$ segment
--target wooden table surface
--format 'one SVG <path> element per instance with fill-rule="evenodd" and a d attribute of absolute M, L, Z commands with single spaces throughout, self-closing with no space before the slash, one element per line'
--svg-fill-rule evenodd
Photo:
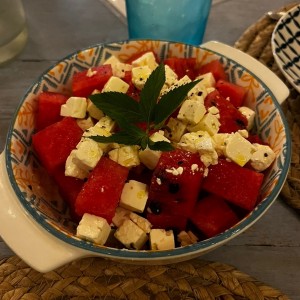
<path fill-rule="evenodd" d="M 57 60 L 78 49 L 101 42 L 123 40 L 127 38 L 127 31 L 126 24 L 123 19 L 116 15 L 101 0 L 25 0 L 24 4 L 27 16 L 29 28 L 29 40 L 22 54 L 12 62 L 0 68 L 0 152 L 4 149 L 6 134 L 13 114 L 22 96 L 34 80 Z M 224 246 L 202 257 L 203 259 L 217 261 L 233 265 L 237 268 L 276 288 L 280 289 L 292 299 L 300 299 L 300 219 L 294 210 L 284 204 L 282 200 L 277 199 L 275 203 L 259 221 L 244 233 Z M 266 11 L 278 8 L 291 2 L 282 0 L 215 0 L 212 9 L 208 24 L 205 40 L 217 40 L 232 45 L 237 40 L 247 27 L 258 20 Z M 0 238 L 0 258 L 6 257 L 13 254 Z"/>

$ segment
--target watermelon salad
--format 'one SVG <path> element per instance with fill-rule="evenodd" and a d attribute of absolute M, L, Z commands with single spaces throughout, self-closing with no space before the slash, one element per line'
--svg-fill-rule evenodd
<path fill-rule="evenodd" d="M 189 245 L 214 236 L 235 225 L 260 202 L 260 191 L 265 172 L 275 159 L 275 152 L 253 132 L 255 112 L 244 105 L 246 90 L 242 87 L 230 82 L 222 65 L 217 59 L 199 67 L 195 58 L 168 58 L 163 61 L 165 72 L 165 80 L 160 96 L 177 87 L 195 80 L 200 80 L 188 93 L 179 107 L 167 119 L 163 128 L 149 132 L 150 138 L 153 142 L 165 141 L 175 148 L 170 151 L 153 150 L 148 147 L 144 149 L 137 145 L 96 142 L 91 136 L 110 136 L 119 129 L 115 120 L 106 114 L 90 100 L 91 95 L 112 91 L 127 94 L 139 103 L 142 90 L 150 75 L 158 67 L 158 60 L 152 52 L 146 52 L 125 63 L 112 56 L 102 65 L 76 73 L 72 80 L 72 90 L 70 95 L 46 91 L 39 94 L 36 121 L 36 131 L 32 137 L 33 148 L 43 166 L 56 183 L 62 197 L 68 204 L 71 216 L 77 225 L 76 236 L 100 245 L 139 250 L 164 250 Z M 139 123 L 139 128 L 144 128 L 145 124 Z"/>

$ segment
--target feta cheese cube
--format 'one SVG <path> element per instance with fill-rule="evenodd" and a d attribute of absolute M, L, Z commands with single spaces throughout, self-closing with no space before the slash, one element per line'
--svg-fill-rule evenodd
<path fill-rule="evenodd" d="M 201 86 L 201 82 L 200 82 L 194 86 L 188 93 L 188 95 L 187 95 L 189 100 L 194 100 L 199 101 L 204 104 L 204 100 L 207 95 L 206 86 L 205 88 L 202 84 Z"/>
<path fill-rule="evenodd" d="M 123 223 L 124 221 L 129 219 L 129 214 L 130 216 L 131 211 L 122 207 L 118 206 L 116 209 L 114 217 L 112 218 L 112 222 L 116 227 L 120 227 Z"/>
<path fill-rule="evenodd" d="M 165 65 L 165 78 L 166 76 L 165 85 L 168 87 L 170 87 L 177 82 L 178 78 L 177 74 L 167 65 Z"/>
<path fill-rule="evenodd" d="M 117 148 L 112 150 L 108 153 L 110 158 L 111 159 L 123 166 L 128 167 L 134 167 L 139 165 L 140 163 L 138 152 L 138 150 L 136 146 L 123 146 L 119 148 Z"/>
<path fill-rule="evenodd" d="M 125 72 L 133 70 L 132 69 L 132 65 L 124 63 L 119 62 L 111 65 L 112 69 L 113 76 L 119 77 L 120 78 L 124 78 L 125 76 Z"/>
<path fill-rule="evenodd" d="M 93 140 L 88 138 L 88 137 L 93 136 L 106 136 L 106 137 L 111 135 L 111 133 L 104 129 L 96 125 L 93 126 L 88 129 L 83 133 L 81 141 L 86 140 Z M 104 152 L 108 151 L 109 148 L 110 150 L 111 145 L 108 143 L 97 143 L 98 147 Z"/>
<path fill-rule="evenodd" d="M 250 163 L 253 168 L 259 172 L 266 170 L 273 162 L 275 160 L 276 156 L 274 152 L 270 147 L 266 145 L 261 145 L 256 143 L 252 145 L 256 148 L 255 149 L 250 159 Z"/>
<path fill-rule="evenodd" d="M 168 122 L 166 126 L 167 128 L 165 131 L 165 136 L 170 140 L 174 142 L 179 142 L 182 136 L 186 131 L 187 125 L 181 121 L 177 119 L 171 117 Z"/>
<path fill-rule="evenodd" d="M 185 100 L 182 105 L 179 111 L 177 118 L 185 123 L 194 125 L 196 124 L 202 119 L 206 112 L 206 108 L 205 108 L 204 104 L 198 101 L 189 100 Z"/>
<path fill-rule="evenodd" d="M 139 153 L 139 158 L 140 160 L 148 169 L 153 170 L 156 166 L 161 155 L 161 151 L 156 151 L 152 150 L 147 147 L 145 150 L 140 150 Z M 167 142 L 171 143 L 170 142 L 163 134 L 163 132 L 156 132 L 150 136 L 150 139 L 154 142 L 163 141 Z"/>
<path fill-rule="evenodd" d="M 174 235 L 172 230 L 167 231 L 163 229 L 151 229 L 150 234 L 150 244 L 151 250 L 167 250 L 174 249 L 175 247 L 175 242 Z"/>
<path fill-rule="evenodd" d="M 76 235 L 80 238 L 88 240 L 97 244 L 104 245 L 106 242 L 110 233 L 111 229 L 111 228 L 107 222 L 104 218 L 93 215 L 86 213 L 85 213 L 82 218 L 78 225 Z"/>
<path fill-rule="evenodd" d="M 88 129 L 93 126 L 94 126 L 94 124 L 92 119 L 89 115 L 89 117 L 85 119 L 76 119 L 76 121 L 79 127 L 84 131 Z"/>
<path fill-rule="evenodd" d="M 130 220 L 132 221 L 145 232 L 148 233 L 150 232 L 152 225 L 148 220 L 132 212 L 129 215 Z"/>
<path fill-rule="evenodd" d="M 132 82 L 137 89 L 142 90 L 147 80 L 152 72 L 152 70 L 147 66 L 139 66 L 141 67 L 136 67 L 132 68 Z"/>
<path fill-rule="evenodd" d="M 212 136 L 213 139 L 215 144 L 215 149 L 219 156 L 224 155 L 225 155 L 225 150 L 228 137 L 232 134 L 224 133 L 218 133 Z"/>
<path fill-rule="evenodd" d="M 125 184 L 122 191 L 119 204 L 120 206 L 129 210 L 142 213 L 144 211 L 148 197 L 148 190 L 147 185 L 141 182 L 139 182 L 135 180 L 129 180 L 129 182 L 125 183 Z"/>
<path fill-rule="evenodd" d="M 77 150 L 72 150 L 66 161 L 65 166 L 65 176 L 75 177 L 76 178 L 83 179 L 87 178 L 89 173 L 88 170 L 84 169 L 83 169 L 77 164 L 75 162 L 74 157 L 75 159 L 75 154 Z"/>
<path fill-rule="evenodd" d="M 148 237 L 145 231 L 143 230 L 132 221 L 130 219 L 126 219 L 122 224 L 116 231 L 114 235 L 116 239 L 120 241 L 123 245 L 129 249 L 137 249 L 137 250 L 141 249 L 148 239 Z"/>
<path fill-rule="evenodd" d="M 208 113 L 204 115 L 204 116 L 196 125 L 192 126 L 188 126 L 188 130 L 191 131 L 206 131 L 212 136 L 216 134 L 219 131 L 220 123 L 217 117 L 214 115 L 210 113 Z"/>
<path fill-rule="evenodd" d="M 106 59 L 104 63 L 102 64 L 105 65 L 109 64 L 113 66 L 114 65 L 118 63 L 120 63 L 120 61 L 116 56 L 112 55 L 107 59 Z"/>
<path fill-rule="evenodd" d="M 75 118 L 84 118 L 86 114 L 87 106 L 87 102 L 86 98 L 82 97 L 70 97 L 66 102 L 66 103 L 61 106 L 60 113 L 61 116 L 67 116 Z"/>
<path fill-rule="evenodd" d="M 160 93 L 161 96 L 168 92 L 174 84 L 178 81 L 178 77 L 176 73 L 167 65 L 165 65 L 165 77 L 166 79 L 163 87 Z"/>
<path fill-rule="evenodd" d="M 255 115 L 255 111 L 254 111 L 251 109 L 247 107 L 243 106 L 241 107 L 238 108 L 238 109 L 246 118 L 248 122 L 247 129 L 248 131 L 253 128 Z"/>
<path fill-rule="evenodd" d="M 153 52 L 149 52 L 145 53 L 138 58 L 136 60 L 132 61 L 132 66 L 135 67 L 143 66 L 147 66 L 153 71 L 158 65 L 156 61 L 156 59 Z"/>
<path fill-rule="evenodd" d="M 96 107 L 90 99 L 88 99 L 87 104 L 87 111 L 90 117 L 95 118 L 93 119 L 100 120 L 104 115 L 104 114 L 101 110 Z"/>
<path fill-rule="evenodd" d="M 126 82 L 119 78 L 115 76 L 111 76 L 104 86 L 102 90 L 102 92 L 115 92 L 126 93 L 128 90 L 129 86 Z"/>
<path fill-rule="evenodd" d="M 99 120 L 95 125 L 96 126 L 97 126 L 105 130 L 110 133 L 113 132 L 116 126 L 115 120 L 114 122 L 109 116 L 105 116 L 100 119 Z"/>
<path fill-rule="evenodd" d="M 199 83 L 199 85 L 201 85 L 205 87 L 206 88 L 211 88 L 215 87 L 216 82 L 214 77 L 212 73 L 210 72 L 208 73 L 207 73 L 200 75 L 196 77 L 196 80 L 202 80 Z"/>
<path fill-rule="evenodd" d="M 140 162 L 142 162 L 149 170 L 153 170 L 156 166 L 158 162 L 161 155 L 161 151 L 154 151 L 147 147 L 145 150 L 143 150 L 139 151 L 139 156 Z"/>
<path fill-rule="evenodd" d="M 184 246 L 193 244 L 197 242 L 198 240 L 197 236 L 194 235 L 193 232 L 189 231 L 188 232 L 184 231 L 182 231 L 177 235 L 177 239 L 179 243 L 180 241 L 181 246 Z"/>
<path fill-rule="evenodd" d="M 73 159 L 74 163 L 78 165 L 81 169 L 88 170 L 92 170 L 96 165 L 102 156 L 103 152 L 100 147 L 99 149 L 98 143 L 91 139 L 86 139 L 79 142 L 79 144 L 75 147 L 78 149 L 73 150 L 74 155 Z"/>
<path fill-rule="evenodd" d="M 214 148 L 215 146 L 214 142 L 212 138 L 207 132 L 203 131 L 199 131 L 197 132 L 193 132 L 184 134 L 182 138 L 178 144 L 178 147 L 186 150 L 192 152 L 198 152 L 201 160 L 204 164 L 207 167 L 212 164 L 217 164 L 218 160 L 218 155 Z"/>
<path fill-rule="evenodd" d="M 178 147 L 185 150 L 192 152 L 197 152 L 202 148 L 209 148 L 210 150 L 214 150 L 213 142 L 211 138 L 207 132 L 203 131 L 198 131 L 196 132 L 192 132 L 184 134 L 178 144 Z"/>
<path fill-rule="evenodd" d="M 176 82 L 173 86 L 176 87 L 189 83 L 192 81 L 188 76 L 189 75 L 186 75 L 184 76 Z"/>
<path fill-rule="evenodd" d="M 212 106 L 208 108 L 208 112 L 214 115 L 219 116 L 219 110 L 216 106 Z"/>
<path fill-rule="evenodd" d="M 160 93 L 163 94 L 168 93 L 170 91 L 176 88 L 177 87 L 178 87 L 187 83 L 190 83 L 192 80 L 186 75 L 180 79 L 175 81 L 169 88 L 164 87 L 162 92 Z"/>
<path fill-rule="evenodd" d="M 240 133 L 236 132 L 234 134 L 230 135 L 226 142 L 225 153 L 226 157 L 227 157 L 239 165 L 243 167 L 250 159 L 255 149 L 250 142 L 243 137 L 242 137 Z"/>

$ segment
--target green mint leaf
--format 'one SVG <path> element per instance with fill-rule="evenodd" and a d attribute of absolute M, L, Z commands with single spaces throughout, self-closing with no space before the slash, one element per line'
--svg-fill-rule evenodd
<path fill-rule="evenodd" d="M 165 141 L 161 141 L 155 142 L 151 141 L 151 139 L 150 138 L 148 145 L 148 146 L 151 150 L 160 151 L 170 151 L 174 150 L 174 148 L 171 143 Z"/>
<path fill-rule="evenodd" d="M 140 145 L 142 146 L 144 140 L 148 138 L 147 134 L 142 130 L 134 125 L 130 124 L 128 124 L 128 128 L 126 128 L 126 131 L 124 130 L 115 133 L 110 136 L 89 136 L 89 139 L 90 138 L 97 142 L 102 143 L 117 143 L 127 145 Z M 145 149 L 146 147 L 142 148 Z"/>
<path fill-rule="evenodd" d="M 117 92 L 102 92 L 104 93 L 94 94 L 89 97 L 95 106 L 101 110 L 107 115 L 113 119 L 118 123 L 118 120 L 125 117 L 129 122 L 138 122 L 142 120 L 142 117 L 140 112 L 139 105 L 136 101 L 127 95 L 123 93 Z"/>
<path fill-rule="evenodd" d="M 143 116 L 143 121 L 146 121 L 148 125 L 153 121 L 153 117 L 154 109 L 157 103 L 158 98 L 161 90 L 165 82 L 165 69 L 163 64 L 160 64 L 151 74 L 147 80 L 141 92 L 140 97 L 140 103 L 139 101 L 141 115 Z"/>
<path fill-rule="evenodd" d="M 159 128 L 162 123 L 179 107 L 186 97 L 188 93 L 200 80 L 197 80 L 177 87 L 173 89 L 167 93 L 162 96 L 160 100 L 155 107 L 154 116 L 154 122 L 157 126 L 155 127 Z"/>

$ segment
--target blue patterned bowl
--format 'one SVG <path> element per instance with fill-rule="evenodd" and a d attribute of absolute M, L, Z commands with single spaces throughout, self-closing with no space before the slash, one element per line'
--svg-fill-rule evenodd
<path fill-rule="evenodd" d="M 300 92 L 300 4 L 287 12 L 279 21 L 276 26 L 273 32 L 271 42 L 273 54 L 276 62 L 279 67 L 284 75 L 297 91 Z"/>
<path fill-rule="evenodd" d="M 285 181 L 290 163 L 291 145 L 287 124 L 279 104 L 288 96 L 288 90 L 278 77 L 264 66 L 249 56 L 233 48 L 217 42 L 210 42 L 200 47 L 196 47 L 170 42 L 142 40 L 99 45 L 76 52 L 61 60 L 44 73 L 39 78 L 28 90 L 16 111 L 8 134 L 5 151 L 0 158 L 0 234 L 9 246 L 24 260 L 35 269 L 44 272 L 83 256 L 98 256 L 124 262 L 151 264 L 159 264 L 172 263 L 194 258 L 220 246 L 244 231 L 262 216 L 277 197 Z M 37 107 L 37 95 L 44 90 L 65 92 L 70 90 L 72 76 L 76 72 L 100 64 L 113 54 L 121 60 L 125 60 L 147 50 L 153 50 L 161 59 L 168 56 L 187 57 L 196 57 L 199 63 L 205 63 L 215 59 L 220 60 L 229 75 L 231 81 L 243 86 L 247 89 L 247 105 L 256 111 L 256 127 L 261 138 L 270 144 L 277 156 L 276 160 L 265 178 L 262 190 L 262 200 L 253 211 L 232 228 L 214 237 L 195 244 L 166 251 L 136 251 L 100 246 L 80 239 L 75 236 L 76 225 L 70 219 L 67 208 L 57 192 L 56 188 L 39 163 L 31 147 L 31 136 L 35 129 L 35 114 Z"/>

